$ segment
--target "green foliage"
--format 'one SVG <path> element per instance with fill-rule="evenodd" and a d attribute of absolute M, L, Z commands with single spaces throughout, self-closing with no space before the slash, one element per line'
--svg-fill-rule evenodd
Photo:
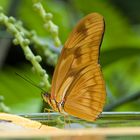
<path fill-rule="evenodd" d="M 61 45 L 61 42 L 58 36 L 59 31 L 58 26 L 53 23 L 52 21 L 53 15 L 50 13 L 46 13 L 46 12 L 41 3 L 39 2 L 35 3 L 34 2 L 34 6 L 33 4 L 35 10 L 37 11 L 42 18 L 45 23 L 44 22 L 44 26 L 47 32 L 48 30 L 49 32 L 53 38 L 54 42 L 54 43 L 57 47 Z"/>
<path fill-rule="evenodd" d="M 16 38 L 13 41 L 14 44 L 17 45 L 19 44 L 21 47 L 24 53 L 25 57 L 33 66 L 33 68 L 37 74 L 41 77 L 42 88 L 45 88 L 47 92 L 48 91 L 50 90 L 50 84 L 48 79 L 49 77 L 45 70 L 42 68 L 39 62 L 43 60 L 42 59 L 41 56 L 37 55 L 35 56 L 34 54 L 29 47 L 30 41 L 24 34 L 24 32 L 20 28 L 15 25 L 19 24 L 15 22 L 17 21 L 12 17 L 8 17 L 2 13 L 0 13 L 0 20 L 1 24 L 4 24 L 9 32 Z"/>
<path fill-rule="evenodd" d="M 53 22 L 54 20 L 56 25 L 57 24 L 59 28 L 59 33 L 60 37 L 63 42 L 65 41 L 68 34 L 69 31 L 70 33 L 70 24 L 69 13 L 70 15 L 68 8 L 67 10 L 67 5 L 60 1 L 59 2 L 52 0 L 48 0 L 46 1 L 42 1 L 42 3 L 46 11 L 48 11 L 53 14 Z M 22 20 L 29 29 L 35 29 L 37 33 L 41 36 L 46 39 L 46 35 L 50 35 L 42 28 L 43 22 L 42 18 L 37 14 L 35 12 L 33 8 L 31 7 L 33 6 L 32 2 L 28 0 L 23 0 L 25 1 L 21 1 L 20 6 L 18 8 L 18 13 L 17 11 L 19 18 L 20 16 L 20 20 Z"/>
<path fill-rule="evenodd" d="M 38 76 L 35 76 L 29 68 L 24 66 L 25 67 L 19 68 L 21 69 L 10 68 L 8 67 L 4 69 L 1 71 L 0 76 L 1 80 L 0 81 L 0 95 L 4 96 L 5 98 L 4 103 L 11 109 L 8 111 L 15 113 L 24 113 L 22 112 L 28 113 L 32 111 L 32 112 L 36 112 L 40 111 L 42 103 L 41 97 L 40 93 L 41 93 L 40 89 L 38 89 L 22 79 L 22 78 L 16 75 L 16 73 L 20 74 L 21 76 L 25 76 L 24 75 L 29 77 L 37 84 L 39 80 Z"/>
<path fill-rule="evenodd" d="M 125 48 L 121 47 L 118 48 L 106 50 L 101 53 L 101 64 L 104 68 L 105 67 L 111 64 L 116 62 L 117 61 L 122 60 L 126 58 L 127 59 L 130 57 L 139 56 L 140 52 L 140 48 L 132 47 L 134 48 L 130 47 L 126 48 L 125 46 Z"/>

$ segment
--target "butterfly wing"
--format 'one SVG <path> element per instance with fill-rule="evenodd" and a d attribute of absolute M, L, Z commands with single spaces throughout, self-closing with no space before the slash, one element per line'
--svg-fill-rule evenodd
<path fill-rule="evenodd" d="M 83 119 L 90 121 L 94 121 L 102 111 L 103 107 L 105 103 L 105 99 L 106 95 L 105 88 L 104 79 L 103 81 L 102 75 L 99 64 L 90 63 L 79 72 L 75 78 L 75 80 L 71 85 L 69 89 L 69 93 L 66 98 L 66 101 L 64 105 L 64 110 L 68 113 Z"/>
<path fill-rule="evenodd" d="M 105 89 L 104 82 L 100 68 L 98 57 L 99 57 L 99 50 L 101 43 L 104 31 L 104 21 L 102 16 L 96 13 L 93 13 L 88 15 L 79 22 L 69 37 L 65 44 L 55 70 L 52 82 L 51 98 L 56 100 L 58 102 L 65 100 L 64 110 L 70 114 L 84 119 L 90 120 L 94 120 L 97 116 L 102 110 L 105 100 Z"/>

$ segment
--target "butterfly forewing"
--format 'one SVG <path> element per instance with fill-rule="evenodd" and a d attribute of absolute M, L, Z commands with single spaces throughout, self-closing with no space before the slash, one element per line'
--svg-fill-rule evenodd
<path fill-rule="evenodd" d="M 93 13 L 88 15 L 79 22 L 70 35 L 63 48 L 55 70 L 52 82 L 51 98 L 59 102 L 64 101 L 64 110 L 68 113 L 83 119 L 90 120 L 90 121 L 95 120 L 102 110 L 104 105 L 106 93 L 105 92 L 105 86 L 98 59 L 99 59 L 99 51 L 104 31 L 104 21 L 102 16 L 96 13 Z"/>

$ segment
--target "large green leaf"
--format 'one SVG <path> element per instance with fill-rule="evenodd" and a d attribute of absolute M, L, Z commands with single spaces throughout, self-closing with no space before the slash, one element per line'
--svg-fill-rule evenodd
<path fill-rule="evenodd" d="M 16 73 L 22 74 L 20 75 L 23 76 L 25 75 L 29 77 L 36 83 L 37 83 L 39 79 L 31 72 L 29 68 L 16 69 L 14 68 L 6 68 L 0 72 L 0 95 L 1 95 L 5 98 L 4 102 L 9 108 L 10 106 L 10 111 L 15 113 L 30 112 L 36 112 L 40 111 L 41 107 L 41 94 L 40 96 L 41 91 L 29 83 L 25 81 L 20 77 L 15 74 Z"/>
<path fill-rule="evenodd" d="M 110 64 L 114 63 L 119 60 L 126 58 L 127 58 L 129 62 L 129 58 L 130 59 L 134 56 L 140 55 L 140 48 L 132 47 L 124 48 L 120 47 L 122 48 L 118 48 L 102 51 L 101 54 L 101 65 L 104 67 L 109 65 Z"/>

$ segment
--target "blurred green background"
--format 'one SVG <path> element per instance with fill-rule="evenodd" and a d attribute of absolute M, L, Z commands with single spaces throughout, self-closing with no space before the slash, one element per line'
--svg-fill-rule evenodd
<path fill-rule="evenodd" d="M 42 0 L 42 3 L 45 8 L 47 12 L 51 12 L 53 15 L 53 22 L 59 26 L 59 31 L 60 38 L 63 44 L 67 40 L 68 35 L 79 19 L 90 13 L 94 12 L 98 12 L 104 16 L 106 27 L 104 38 L 102 43 L 100 60 L 106 83 L 107 93 L 107 98 L 106 105 L 103 111 L 140 111 L 140 13 L 140 0 L 127 1 L 116 0 L 71 0 Z M 2 25 L 0 25 L 0 95 L 4 97 L 4 100 L 0 99 L 0 106 L 4 107 L 3 106 L 2 101 L 8 107 L 10 108 L 10 112 L 15 113 L 26 113 L 41 112 L 42 110 L 43 102 L 41 96 L 41 91 L 24 80 L 16 75 L 15 73 L 19 73 L 21 75 L 27 75 L 33 81 L 37 84 L 39 80 L 38 76 L 31 71 L 31 65 L 25 59 L 22 51 L 19 46 L 14 46 L 12 42 L 12 36 L 7 33 L 5 27 Z M 26 0 L 1 0 L 0 4 L 3 8 L 5 13 L 9 16 L 13 16 L 17 19 L 21 20 L 26 28 L 30 30 L 36 30 L 41 39 L 44 39 L 51 43 L 49 35 L 43 28 L 43 22 L 37 13 L 33 10 L 33 6 L 32 1 Z M 53 73 L 54 67 L 49 65 L 45 65 L 45 67 L 51 78 Z"/>

